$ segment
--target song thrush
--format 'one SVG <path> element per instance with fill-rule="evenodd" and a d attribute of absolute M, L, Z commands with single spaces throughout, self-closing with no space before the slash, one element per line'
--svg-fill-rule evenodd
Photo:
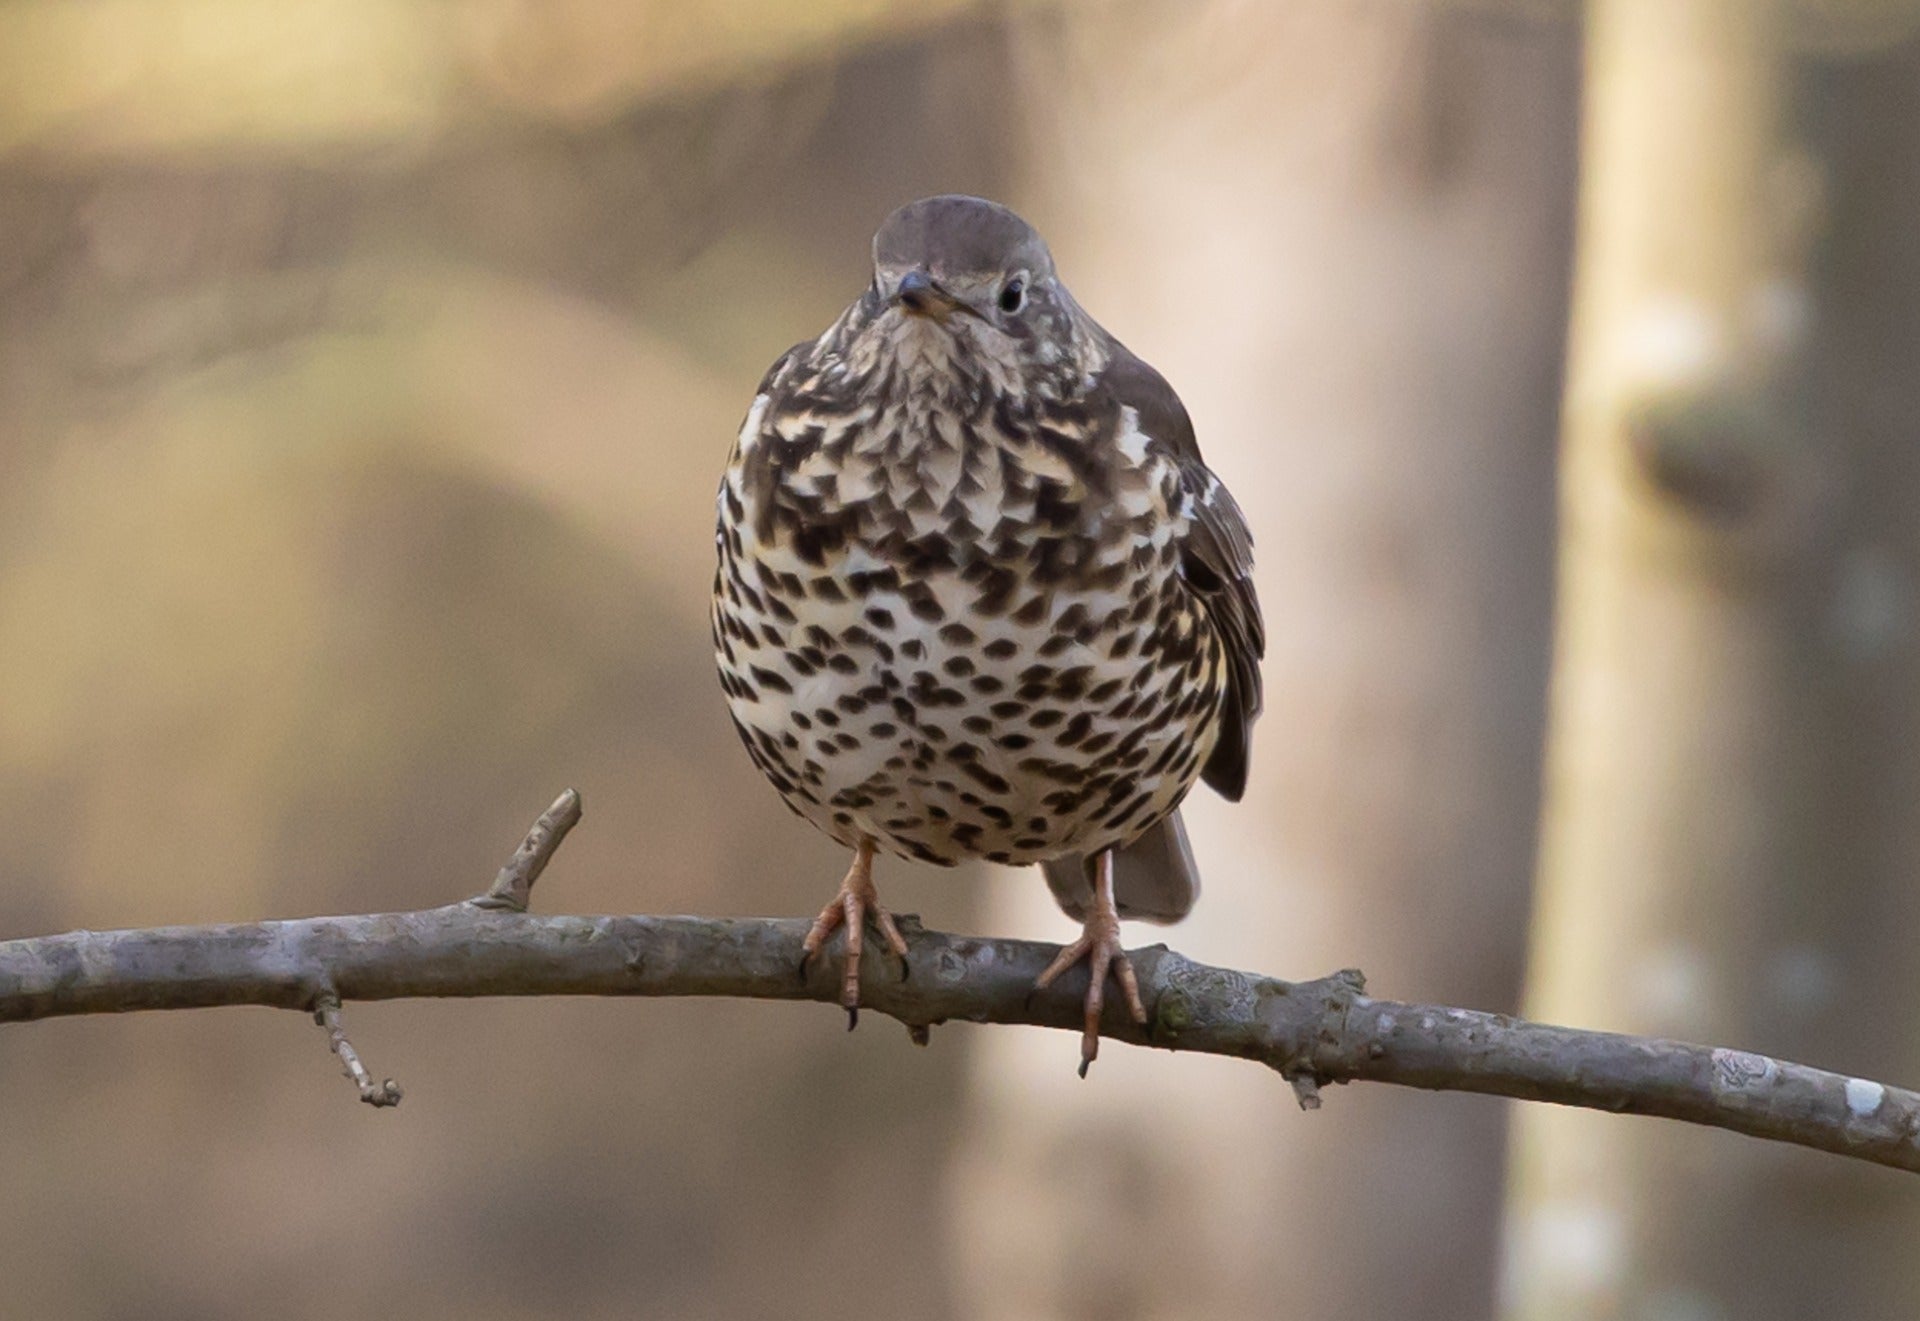
<path fill-rule="evenodd" d="M 1118 933 L 1122 915 L 1173 922 L 1190 910 L 1199 884 L 1177 808 L 1197 778 L 1236 801 L 1245 785 L 1251 727 L 1260 710 L 1263 627 L 1252 582 L 1250 533 L 1233 498 L 1203 463 L 1186 410 L 1165 380 L 1093 321 L 1065 290 L 1041 236 L 1007 208 L 974 197 L 944 196 L 911 203 L 887 218 L 873 240 L 873 282 L 820 337 L 792 347 L 769 370 L 745 419 L 720 486 L 712 624 L 722 685 L 746 749 L 789 806 L 854 853 L 851 869 L 805 941 L 810 958 L 837 926 L 846 926 L 843 1002 L 856 1022 L 861 941 L 868 918 L 902 959 L 907 947 L 872 884 L 876 850 L 946 866 L 970 859 L 1042 866 L 1052 891 L 1084 931 L 1039 979 L 1042 987 L 1083 958 L 1090 963 L 1081 1070 L 1095 1057 L 1107 972 L 1115 972 L 1136 1021 L 1145 1015 Z"/>

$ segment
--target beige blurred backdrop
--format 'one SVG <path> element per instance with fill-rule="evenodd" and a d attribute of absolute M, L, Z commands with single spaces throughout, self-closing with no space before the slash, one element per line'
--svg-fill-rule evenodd
<path fill-rule="evenodd" d="M 759 373 L 860 290 L 873 225 L 915 195 L 970 190 L 1009 201 L 1043 229 L 1080 301 L 1175 383 L 1254 526 L 1272 649 L 1248 801 L 1193 800 L 1204 900 L 1167 939 L 1194 957 L 1300 978 L 1359 964 L 1381 994 L 1638 1025 L 1561 965 L 1551 921 L 1530 933 L 1555 623 L 1557 461 L 1593 14 L 1571 0 L 1006 0 L 657 0 L 14 0 L 0 10 L 0 934 L 429 906 L 479 890 L 558 788 L 578 786 L 588 814 L 539 887 L 544 910 L 810 914 L 845 862 L 780 805 L 737 748 L 713 679 L 706 629 L 714 482 Z M 1756 1174 L 1713 1194 L 1674 1287 L 1639 1293 L 1622 1206 L 1520 1180 L 1508 1199 L 1507 1112 L 1490 1100 L 1354 1087 L 1302 1116 L 1281 1080 L 1234 1062 L 1110 1049 L 1084 1084 L 1065 1035 L 951 1025 L 921 1051 L 884 1020 L 852 1034 L 817 1005 L 504 1001 L 349 1005 L 355 1042 L 407 1101 L 379 1114 L 355 1103 L 318 1034 L 294 1015 L 251 1010 L 59 1021 L 0 1030 L 0 1317 L 113 1318 L 1441 1318 L 1582 1315 L 1692 1321 L 1764 1314 L 1776 1238 L 1745 1236 L 1735 1197 L 1772 1198 L 1834 1241 L 1792 1261 L 1804 1292 L 1835 1272 L 1860 1284 L 1850 1316 L 1905 1317 L 1920 1271 L 1893 1248 L 1920 1211 L 1899 1175 Z M 1899 917 L 1913 851 L 1899 730 L 1920 725 L 1912 604 L 1919 264 L 1901 200 L 1920 184 L 1920 61 L 1905 0 L 1754 1 L 1793 75 L 1813 199 L 1798 268 L 1838 313 L 1793 407 L 1868 447 L 1811 535 L 1851 611 L 1827 621 L 1835 664 L 1741 693 L 1762 726 L 1830 750 L 1819 827 L 1796 834 L 1781 886 L 1812 896 L 1835 870 L 1862 880 L 1804 973 L 1827 987 Z M 1065 939 L 1036 875 L 889 866 L 888 902 L 943 927 Z M 1916 1082 L 1905 980 L 1836 1060 L 1812 1010 L 1716 1018 L 1752 1046 Z M 1705 1133 L 1670 1162 L 1709 1183 L 1740 1139 Z M 1830 720 L 1775 716 L 1774 700 L 1813 685 Z M 1811 900 L 1767 910 L 1804 928 Z M 1607 1153 L 1576 1133 L 1544 1149 Z M 1543 805 L 1577 817 L 1556 780 Z"/>

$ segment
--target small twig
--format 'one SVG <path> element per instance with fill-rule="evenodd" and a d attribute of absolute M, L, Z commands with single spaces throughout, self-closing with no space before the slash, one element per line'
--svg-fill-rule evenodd
<path fill-rule="evenodd" d="M 529 911 L 531 889 L 568 833 L 582 818 L 582 805 L 579 793 L 570 788 L 565 790 L 537 820 L 506 865 L 502 868 L 488 892 L 469 901 L 475 906 L 488 909 L 521 912 Z"/>
<path fill-rule="evenodd" d="M 402 1098 L 402 1089 L 391 1077 L 377 1084 L 345 1033 L 342 1023 L 340 998 L 332 992 L 326 992 L 317 998 L 313 1011 L 315 1022 L 327 1031 L 330 1048 L 342 1062 L 346 1075 L 358 1088 L 362 1101 L 377 1108 L 397 1106 Z"/>

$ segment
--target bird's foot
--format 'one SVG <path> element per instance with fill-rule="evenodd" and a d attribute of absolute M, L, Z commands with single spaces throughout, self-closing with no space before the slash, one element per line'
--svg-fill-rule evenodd
<path fill-rule="evenodd" d="M 879 903 L 872 875 L 873 846 L 864 842 L 857 848 L 854 860 L 835 897 L 822 910 L 809 929 L 803 945 L 802 971 L 823 946 L 835 928 L 846 927 L 841 1003 L 847 1011 L 849 1031 L 857 1026 L 859 999 L 859 964 L 863 948 L 866 919 L 870 916 L 889 947 L 905 963 L 909 949 L 890 912 Z"/>
<path fill-rule="evenodd" d="M 1096 866 L 1093 901 L 1085 917 L 1081 936 L 1061 951 L 1035 982 L 1035 989 L 1045 989 L 1060 975 L 1084 959 L 1089 964 L 1089 984 L 1085 999 L 1085 1012 L 1079 1075 L 1084 1078 L 1098 1053 L 1100 1020 L 1104 1004 L 1106 978 L 1111 970 L 1125 995 L 1129 1012 L 1137 1023 L 1145 1024 L 1148 1018 L 1139 993 L 1137 979 L 1120 940 L 1120 920 L 1113 894 L 1111 851 L 1101 854 Z"/>

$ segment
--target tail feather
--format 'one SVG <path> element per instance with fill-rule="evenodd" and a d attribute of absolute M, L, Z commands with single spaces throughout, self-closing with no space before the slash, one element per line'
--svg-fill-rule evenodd
<path fill-rule="evenodd" d="M 1114 882 L 1117 905 L 1122 917 L 1165 923 L 1179 922 L 1192 908 L 1199 894 L 1199 876 L 1180 814 L 1176 811 L 1114 855 Z M 1091 860 L 1083 855 L 1069 855 L 1041 864 L 1050 889 L 1065 913 L 1077 919 L 1084 919 L 1091 890 Z"/>

